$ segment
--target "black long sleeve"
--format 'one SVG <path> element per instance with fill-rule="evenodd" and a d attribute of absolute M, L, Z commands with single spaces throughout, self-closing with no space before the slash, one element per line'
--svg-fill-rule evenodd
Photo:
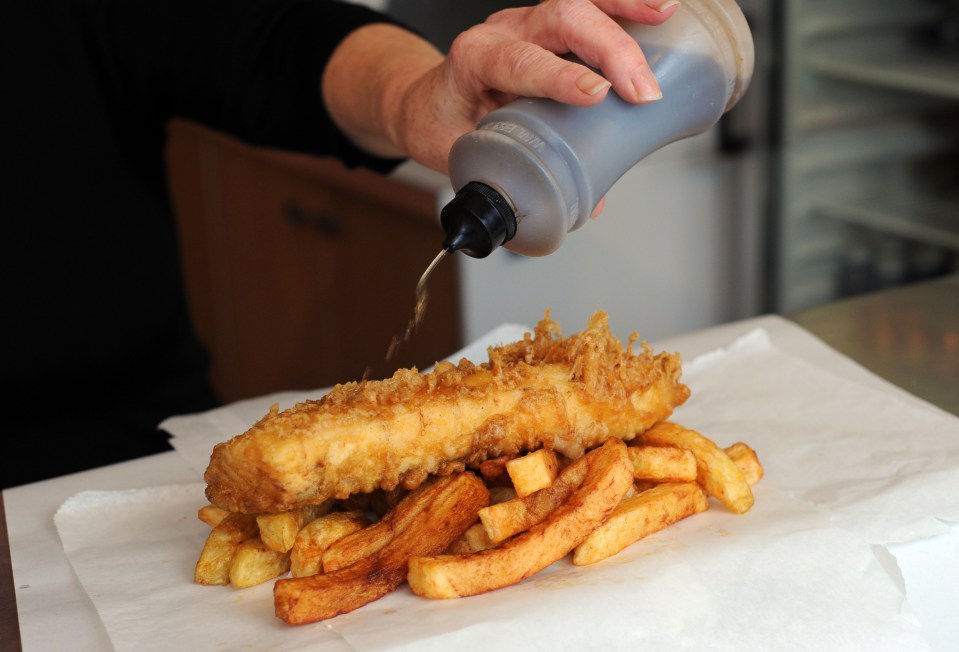
<path fill-rule="evenodd" d="M 168 447 L 155 425 L 167 415 L 211 408 L 216 400 L 206 381 L 207 361 L 189 323 L 163 158 L 167 122 L 173 115 L 192 119 L 255 144 L 338 157 L 347 164 L 389 169 L 396 161 L 380 160 L 357 149 L 334 127 L 320 99 L 320 77 L 327 58 L 343 37 L 361 25 L 388 19 L 362 7 L 319 0 L 8 0 L 0 11 L 0 130 L 2 249 L 2 397 L 3 487 L 149 453 Z M 27 437 L 41 443 L 43 455 L 35 461 L 14 455 L 13 448 Z"/>
<path fill-rule="evenodd" d="M 320 79 L 324 65 L 343 37 L 364 24 L 389 20 L 362 6 L 314 0 L 169 0 L 165 2 L 132 2 L 128 0 L 84 0 L 93 4 L 90 31 L 98 43 L 94 48 L 111 88 L 125 94 L 115 98 L 118 105 L 127 104 L 154 111 L 154 117 L 185 116 L 239 137 L 251 143 L 337 156 L 351 164 L 372 162 L 346 140 L 331 121 L 320 98 Z"/>

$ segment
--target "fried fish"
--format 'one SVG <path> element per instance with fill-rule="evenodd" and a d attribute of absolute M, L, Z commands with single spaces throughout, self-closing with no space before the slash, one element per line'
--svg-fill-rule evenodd
<path fill-rule="evenodd" d="M 632 351 L 638 335 L 631 336 L 625 346 L 609 332 L 607 314 L 597 311 L 582 332 L 564 338 L 549 313 L 523 340 L 488 349 L 489 361 L 478 365 L 464 359 L 457 364 L 441 362 L 429 374 L 402 368 L 389 379 L 339 384 L 319 400 L 303 402 L 281 412 L 277 406 L 246 432 L 216 446 L 205 474 L 208 500 L 226 511 L 249 513 L 278 512 L 379 489 L 416 488 L 432 475 L 449 475 L 501 455 L 511 455 L 546 447 L 574 460 L 612 436 L 628 441 L 664 419 L 689 397 L 689 390 L 681 381 L 681 360 L 677 354 L 653 353 L 644 342 L 639 352 Z"/>

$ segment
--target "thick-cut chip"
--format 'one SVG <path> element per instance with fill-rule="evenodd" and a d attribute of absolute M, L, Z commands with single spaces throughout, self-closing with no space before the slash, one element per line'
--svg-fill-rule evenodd
<path fill-rule="evenodd" d="M 293 577 L 301 577 L 310 576 L 322 572 L 322 557 L 328 547 L 338 540 L 369 525 L 369 520 L 362 511 L 352 511 L 350 512 L 336 512 L 320 516 L 302 528 L 297 535 L 291 551 L 291 573 Z"/>
<path fill-rule="evenodd" d="M 258 536 L 242 542 L 238 547 L 231 563 L 229 574 L 231 584 L 236 588 L 245 588 L 257 585 L 286 573 L 290 568 L 290 554 L 286 552 L 277 552 L 266 545 Z"/>
<path fill-rule="evenodd" d="M 425 485 L 404 497 L 397 506 L 386 514 L 374 524 L 344 537 L 333 543 L 323 554 L 322 566 L 324 572 L 329 573 L 346 567 L 377 552 L 408 525 L 429 504 L 425 496 L 432 495 L 437 491 L 436 485 L 444 485 L 451 481 L 452 476 L 438 478 L 433 486 Z M 403 504 L 403 509 L 397 509 Z"/>
<path fill-rule="evenodd" d="M 517 498 L 517 493 L 512 487 L 500 486 L 489 487 L 490 495 L 490 504 L 492 505 L 508 501 Z"/>
<path fill-rule="evenodd" d="M 506 464 L 515 456 L 503 455 L 494 458 L 488 459 L 480 463 L 479 470 L 488 487 L 511 487 L 512 483 L 506 468 Z"/>
<path fill-rule="evenodd" d="M 550 449 L 543 448 L 526 455 L 512 459 L 506 463 L 506 470 L 518 496 L 525 496 L 550 486 L 557 476 L 559 468 L 559 463 L 555 452 Z"/>
<path fill-rule="evenodd" d="M 447 554 L 463 554 L 476 552 L 492 548 L 495 544 L 490 540 L 482 523 L 477 522 L 473 525 L 462 534 L 460 538 L 453 542 L 447 550 Z"/>
<path fill-rule="evenodd" d="M 574 565 L 586 565 L 598 562 L 619 552 L 638 540 L 696 513 L 704 511 L 708 508 L 708 500 L 701 487 L 695 482 L 681 483 L 664 483 L 624 500 L 614 510 L 606 521 L 591 533 L 574 549 L 573 560 Z"/>
<path fill-rule="evenodd" d="M 274 514 L 261 514 L 256 517 L 261 539 L 269 548 L 278 552 L 287 552 L 292 548 L 298 532 L 308 523 L 320 516 L 328 512 L 332 504 L 332 499 L 318 505 L 310 505 L 294 509 L 290 511 Z"/>
<path fill-rule="evenodd" d="M 714 496 L 733 512 L 741 514 L 747 512 L 754 503 L 753 494 L 742 472 L 724 451 L 713 442 L 699 433 L 672 422 L 661 422 L 643 433 L 642 438 L 645 443 L 657 445 L 674 446 L 691 450 L 696 457 L 699 483 L 710 495 Z"/>
<path fill-rule="evenodd" d="M 525 531 L 542 521 L 551 513 L 568 499 L 573 492 L 582 482 L 587 469 L 584 456 L 571 464 L 558 476 L 551 486 L 524 497 L 520 497 L 494 504 L 480 510 L 479 516 L 490 540 L 497 544 L 520 532 Z"/>
<path fill-rule="evenodd" d="M 536 573 L 567 554 L 604 521 L 624 496 L 632 482 L 632 469 L 623 441 L 610 438 L 605 444 L 584 456 L 586 472 L 576 491 L 543 522 L 498 547 L 466 555 L 416 556 L 409 561 L 408 582 L 414 593 L 431 598 L 449 598 L 479 594 L 516 583 Z"/>
<path fill-rule="evenodd" d="M 378 490 L 371 493 L 368 509 L 380 518 L 386 514 L 396 506 L 411 491 L 401 486 L 399 486 L 391 490 Z"/>
<path fill-rule="evenodd" d="M 240 543 L 257 535 L 256 516 L 232 512 L 212 529 L 206 540 L 195 568 L 195 583 L 209 585 L 226 585 L 231 581 L 229 576 L 231 564 Z"/>
<path fill-rule="evenodd" d="M 211 504 L 208 504 L 198 510 L 198 518 L 211 527 L 216 527 L 230 512 Z"/>
<path fill-rule="evenodd" d="M 724 449 L 725 451 L 742 472 L 746 481 L 750 485 L 754 485 L 760 481 L 764 474 L 764 470 L 754 449 L 742 442 L 738 442 Z"/>
<path fill-rule="evenodd" d="M 635 479 L 659 482 L 695 482 L 697 477 L 696 458 L 692 452 L 683 448 L 660 446 L 630 446 L 628 450 L 633 467 Z"/>
<path fill-rule="evenodd" d="M 412 517 L 396 520 L 407 524 L 403 529 L 394 531 L 389 541 L 374 553 L 345 568 L 329 573 L 300 578 L 279 579 L 274 588 L 275 614 L 289 624 L 302 624 L 321 620 L 354 610 L 391 592 L 406 578 L 410 557 L 436 554 L 443 551 L 476 521 L 478 509 L 488 502 L 489 494 L 483 482 L 472 473 L 466 472 L 438 480 L 423 492 L 415 492 L 402 501 L 393 511 L 414 510 Z"/>

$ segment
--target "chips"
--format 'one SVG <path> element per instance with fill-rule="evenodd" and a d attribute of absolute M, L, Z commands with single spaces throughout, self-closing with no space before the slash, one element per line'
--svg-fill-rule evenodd
<path fill-rule="evenodd" d="M 265 545 L 277 552 L 288 552 L 292 548 L 297 535 L 303 526 L 329 511 L 333 501 L 327 501 L 322 504 L 305 506 L 291 511 L 275 514 L 261 514 L 257 516 L 257 524 L 259 529 L 260 537 Z"/>
<path fill-rule="evenodd" d="M 662 422 L 627 445 L 615 437 L 572 462 L 544 448 L 522 456 L 506 455 L 478 464 L 478 475 L 468 471 L 436 479 L 411 492 L 398 488 L 276 514 L 247 515 L 227 512 L 209 504 L 198 510 L 198 517 L 212 527 L 196 565 L 195 580 L 201 584 L 231 584 L 236 588 L 250 587 L 290 573 L 291 577 L 277 580 L 274 586 L 275 615 L 288 624 L 310 623 L 345 613 L 386 595 L 406 580 L 415 594 L 430 598 L 449 598 L 479 594 L 517 583 L 571 553 L 575 565 L 596 564 L 648 536 L 708 508 L 711 495 L 735 513 L 745 513 L 753 503 L 751 487 L 765 473 L 754 450 L 740 441 L 724 449 L 700 434 L 672 422 Z"/>
<path fill-rule="evenodd" d="M 208 504 L 198 510 L 198 518 L 211 527 L 216 527 L 230 512 L 210 504 Z"/>
<path fill-rule="evenodd" d="M 629 446 L 628 451 L 633 467 L 635 479 L 640 481 L 661 482 L 695 482 L 697 477 L 697 467 L 695 455 L 689 450 L 680 448 L 656 446 L 641 446 Z"/>
<path fill-rule="evenodd" d="M 556 453 L 551 450 L 544 448 L 520 457 L 507 461 L 505 467 L 510 480 L 518 496 L 525 496 L 551 485 L 559 470 L 559 464 Z"/>
<path fill-rule="evenodd" d="M 231 513 L 220 521 L 209 533 L 195 568 L 195 582 L 200 584 L 217 585 L 229 584 L 231 564 L 239 546 L 245 540 L 257 535 L 256 518 L 252 515 Z"/>
<path fill-rule="evenodd" d="M 406 496 L 402 501 L 375 524 L 342 538 L 331 545 L 324 553 L 322 562 L 323 571 L 329 573 L 351 565 L 359 560 L 374 554 L 390 542 L 397 532 L 405 529 L 416 517 L 420 512 L 429 506 L 429 500 L 423 497 L 433 495 L 427 492 L 429 484 Z M 442 484 L 448 482 L 449 478 L 440 478 L 435 484 Z"/>
<path fill-rule="evenodd" d="M 482 523 L 475 523 L 463 533 L 460 538 L 453 542 L 447 550 L 448 554 L 463 554 L 482 551 L 494 547 L 495 543 L 489 538 Z"/>
<path fill-rule="evenodd" d="M 738 442 L 724 449 L 727 454 L 740 470 L 749 485 L 754 485 L 760 481 L 764 474 L 764 470 L 759 461 L 756 452 L 750 447 L 742 442 Z"/>
<path fill-rule="evenodd" d="M 672 422 L 663 422 L 642 433 L 642 439 L 645 443 L 683 448 L 691 451 L 696 457 L 698 481 L 710 495 L 714 496 L 733 512 L 741 514 L 747 512 L 754 504 L 754 497 L 743 473 L 724 451 L 713 442 L 699 433 Z"/>
<path fill-rule="evenodd" d="M 493 504 L 479 511 L 479 517 L 491 541 L 499 543 L 518 533 L 525 531 L 537 524 L 568 499 L 575 489 L 583 480 L 586 470 L 585 457 L 568 466 L 552 485 L 529 495 Z"/>
<path fill-rule="evenodd" d="M 230 583 L 237 588 L 245 588 L 259 584 L 284 574 L 290 570 L 290 554 L 286 552 L 279 552 L 266 545 L 258 536 L 242 542 L 238 547 L 230 565 L 229 575 Z"/>
<path fill-rule="evenodd" d="M 296 536 L 291 552 L 291 573 L 293 577 L 303 577 L 317 574 L 323 571 L 323 555 L 333 543 L 369 525 L 370 521 L 363 512 L 359 511 L 329 513 L 317 518 L 302 528 Z"/>
<path fill-rule="evenodd" d="M 681 483 L 663 483 L 622 501 L 603 524 L 592 531 L 574 551 L 573 560 L 574 565 L 586 565 L 595 563 L 613 555 L 639 540 L 693 514 L 704 511 L 708 508 L 707 496 L 696 482 Z"/>
<path fill-rule="evenodd" d="M 393 512 L 410 512 L 409 516 L 396 519 L 403 527 L 391 531 L 388 538 L 379 549 L 351 564 L 334 571 L 308 577 L 277 580 L 274 591 L 275 610 L 277 617 L 290 624 L 304 624 L 346 613 L 381 597 L 394 590 L 406 578 L 409 561 L 412 557 L 435 554 L 444 550 L 475 522 L 478 509 L 488 502 L 488 491 L 480 479 L 471 473 L 465 472 L 438 481 L 413 493 L 398 504 Z"/>
<path fill-rule="evenodd" d="M 475 595 L 517 583 L 565 556 L 591 532 L 600 525 L 622 499 L 632 483 L 632 469 L 623 441 L 610 438 L 605 444 L 584 456 L 582 478 L 569 498 L 543 521 L 520 535 L 497 547 L 468 555 L 417 556 L 409 560 L 408 582 L 413 593 L 432 598 L 448 598 Z M 573 469 L 572 464 L 563 474 Z"/>
<path fill-rule="evenodd" d="M 500 456 L 483 461 L 479 466 L 479 471 L 488 487 L 513 487 L 505 465 L 513 458 L 510 456 Z"/>

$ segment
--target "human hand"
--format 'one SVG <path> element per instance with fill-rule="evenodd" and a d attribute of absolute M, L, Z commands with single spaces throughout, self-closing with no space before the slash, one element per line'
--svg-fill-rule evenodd
<path fill-rule="evenodd" d="M 450 147 L 459 136 L 472 130 L 485 114 L 520 96 L 546 97 L 565 103 L 587 107 L 603 100 L 611 86 L 625 101 L 639 103 L 660 99 L 661 92 L 639 45 L 615 22 L 614 17 L 655 25 L 671 17 L 677 0 L 546 0 L 533 6 L 502 10 L 456 37 L 446 57 L 408 32 L 387 24 L 369 25 L 350 35 L 339 47 L 324 76 L 324 96 L 335 121 L 360 145 L 379 154 L 406 156 L 445 174 Z M 561 55 L 574 54 L 587 65 L 569 61 Z"/>
<path fill-rule="evenodd" d="M 548 0 L 537 5 L 500 11 L 456 38 L 446 59 L 409 88 L 400 119 L 405 128 L 403 139 L 410 156 L 430 167 L 446 172 L 448 151 L 457 137 L 473 129 L 484 115 L 519 96 L 546 97 L 568 104 L 587 106 L 601 102 L 611 86 L 626 101 L 638 103 L 656 100 L 663 96 L 639 45 L 611 17 L 657 25 L 673 14 L 676 0 L 647 0 L 649 4 L 626 0 Z M 570 52 L 603 75 L 561 57 Z"/>

